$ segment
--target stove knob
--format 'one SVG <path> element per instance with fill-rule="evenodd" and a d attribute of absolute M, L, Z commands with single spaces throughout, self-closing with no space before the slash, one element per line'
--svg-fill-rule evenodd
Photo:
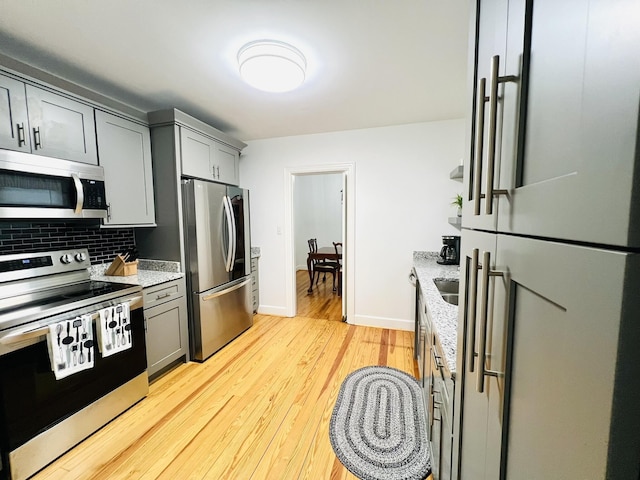
<path fill-rule="evenodd" d="M 86 260 L 86 255 L 82 252 L 80 252 L 75 254 L 75 260 L 80 263 Z"/>
<path fill-rule="evenodd" d="M 60 259 L 60 260 L 63 264 L 67 264 L 71 263 L 72 259 L 71 255 L 67 254 L 64 254 Z"/>

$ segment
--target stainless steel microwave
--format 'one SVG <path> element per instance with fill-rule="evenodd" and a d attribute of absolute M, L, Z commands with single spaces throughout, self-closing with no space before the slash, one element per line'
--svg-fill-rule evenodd
<path fill-rule="evenodd" d="M 0 219 L 72 219 L 107 218 L 107 205 L 105 197 L 104 172 L 101 166 L 87 164 L 7 150 L 0 150 Z"/>

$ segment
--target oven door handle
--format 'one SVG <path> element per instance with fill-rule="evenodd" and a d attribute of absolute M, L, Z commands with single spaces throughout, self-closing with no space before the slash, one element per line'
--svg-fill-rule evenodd
<path fill-rule="evenodd" d="M 18 343 L 45 335 L 49 333 L 49 327 L 48 326 L 30 330 L 23 330 L 12 333 L 0 338 L 0 344 L 9 345 Z"/>
<path fill-rule="evenodd" d="M 35 328 L 34 327 L 21 329 L 10 333 L 4 336 L 0 337 L 0 344 L 5 345 L 10 345 L 18 343 L 49 334 L 49 324 Z M 143 296 L 136 296 L 125 300 L 130 302 L 130 312 L 143 306 Z M 92 321 L 99 319 L 99 311 L 94 311 L 90 313 L 92 317 Z"/>

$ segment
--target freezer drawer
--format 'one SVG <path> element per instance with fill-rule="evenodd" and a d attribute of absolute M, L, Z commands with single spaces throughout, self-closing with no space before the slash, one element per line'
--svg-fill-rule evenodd
<path fill-rule="evenodd" d="M 251 277 L 248 276 L 226 286 L 197 294 L 193 293 L 192 303 L 194 311 L 192 318 L 192 358 L 198 361 L 203 361 L 247 329 L 253 325 L 252 302 Z"/>

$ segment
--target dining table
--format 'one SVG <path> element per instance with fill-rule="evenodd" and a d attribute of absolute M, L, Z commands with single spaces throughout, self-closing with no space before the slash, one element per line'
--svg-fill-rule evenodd
<path fill-rule="evenodd" d="M 316 252 L 308 252 L 307 265 L 310 282 L 310 286 L 307 293 L 312 293 L 314 271 L 313 273 L 313 266 L 314 260 L 321 261 L 325 260 L 338 261 L 342 260 L 342 253 L 337 253 L 334 247 L 319 247 Z M 341 282 L 339 282 L 341 288 Z"/>

